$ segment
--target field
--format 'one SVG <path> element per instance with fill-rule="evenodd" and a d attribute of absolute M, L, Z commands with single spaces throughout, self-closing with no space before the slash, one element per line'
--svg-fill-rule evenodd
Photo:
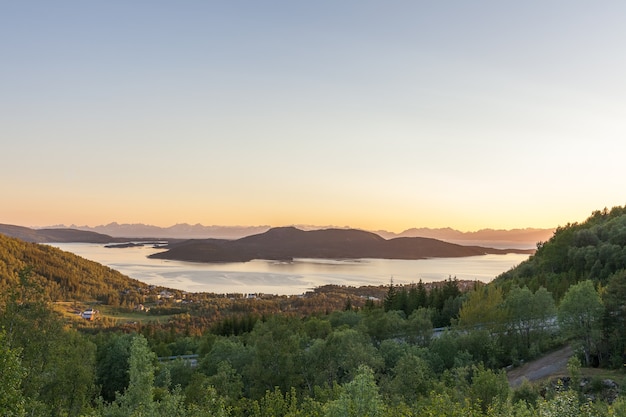
<path fill-rule="evenodd" d="M 80 321 L 89 322 L 81 317 L 81 313 L 89 309 L 97 311 L 94 321 L 106 321 L 110 324 L 128 324 L 156 322 L 167 322 L 173 315 L 152 315 L 145 311 L 130 311 L 127 309 L 94 303 L 76 302 L 54 302 L 55 310 L 59 312 L 68 319 L 74 321 Z"/>

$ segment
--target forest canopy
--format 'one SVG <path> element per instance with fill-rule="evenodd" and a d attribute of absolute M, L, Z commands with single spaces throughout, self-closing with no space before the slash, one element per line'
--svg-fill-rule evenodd
<path fill-rule="evenodd" d="M 583 223 L 569 223 L 565 226 L 557 228 L 553 236 L 546 242 L 538 242 L 536 253 L 516 267 L 495 279 L 495 284 L 507 287 L 515 284 L 528 287 L 535 290 L 542 286 L 552 293 L 559 299 L 564 295 L 569 286 L 586 279 L 592 280 L 596 285 L 606 285 L 611 276 L 626 268 L 626 207 L 616 207 L 595 212 Z"/>

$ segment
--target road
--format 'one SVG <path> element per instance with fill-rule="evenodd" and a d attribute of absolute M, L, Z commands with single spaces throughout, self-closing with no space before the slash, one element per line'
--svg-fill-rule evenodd
<path fill-rule="evenodd" d="M 507 376 L 510 386 L 514 388 L 520 385 L 524 378 L 531 382 L 551 376 L 567 375 L 567 363 L 573 352 L 569 345 L 565 347 L 523 365 L 508 372 Z"/>

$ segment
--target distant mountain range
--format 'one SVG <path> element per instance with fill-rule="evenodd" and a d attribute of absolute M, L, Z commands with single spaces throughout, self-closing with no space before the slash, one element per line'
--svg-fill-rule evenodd
<path fill-rule="evenodd" d="M 134 238 L 191 239 L 205 239 L 209 238 L 224 239 L 238 239 L 248 236 L 268 231 L 271 227 L 266 225 L 258 226 L 206 226 L 199 224 L 178 224 L 168 227 L 161 227 L 143 224 L 127 224 L 112 223 L 93 227 L 72 225 L 68 226 L 61 225 L 46 227 L 47 230 L 56 228 L 73 229 L 95 232 L 113 237 Z M 449 228 L 411 228 L 400 233 L 378 230 L 373 232 L 386 239 L 390 239 L 398 237 L 426 237 L 466 245 L 474 245 L 501 248 L 535 248 L 538 241 L 545 242 L 552 236 L 555 229 L 545 229 L 533 228 L 504 230 L 484 229 L 472 232 L 463 232 Z M 335 229 L 349 229 L 329 226 L 294 225 L 297 229 L 306 230 Z"/>
<path fill-rule="evenodd" d="M 254 259 L 289 260 L 296 258 L 319 258 L 342 259 L 376 258 L 391 259 L 422 259 L 434 257 L 462 257 L 489 254 L 520 253 L 532 253 L 533 249 L 498 249 L 475 246 L 463 246 L 430 238 L 416 237 L 402 237 L 386 239 L 374 233 L 352 229 L 329 229 L 305 231 L 292 227 L 271 228 L 265 232 L 235 240 L 215 239 L 189 240 L 170 244 L 167 251 L 150 255 L 154 258 L 200 262 L 246 262 Z"/>
<path fill-rule="evenodd" d="M 503 229 L 483 229 L 471 232 L 463 232 L 450 228 L 439 228 L 435 229 L 425 228 L 412 228 L 397 234 L 381 231 L 375 232 L 386 238 L 401 237 L 428 237 L 454 243 L 469 245 L 477 245 L 494 247 L 499 248 L 536 248 L 537 242 L 544 242 L 550 239 L 556 229 L 547 229 L 533 228 L 502 230 Z"/>
<path fill-rule="evenodd" d="M 192 225 L 184 223 L 166 227 L 162 227 L 144 224 L 121 224 L 115 222 L 105 225 L 101 225 L 93 227 L 72 225 L 68 226 L 63 225 L 51 226 L 48 228 L 68 228 L 95 232 L 108 235 L 114 237 L 139 238 L 188 239 L 202 239 L 207 238 L 230 239 L 237 239 L 247 236 L 264 232 L 270 229 L 272 226 L 206 226 L 199 224 Z"/>

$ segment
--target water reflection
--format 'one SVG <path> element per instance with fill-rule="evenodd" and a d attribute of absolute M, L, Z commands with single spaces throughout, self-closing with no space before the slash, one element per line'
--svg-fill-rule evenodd
<path fill-rule="evenodd" d="M 425 282 L 444 280 L 451 276 L 460 279 L 477 280 L 488 282 L 501 273 L 517 265 L 529 256 L 520 254 L 492 255 L 458 258 L 437 258 L 422 260 L 350 259 L 296 259 L 292 262 L 257 260 L 245 263 L 230 263 L 208 264 L 152 259 L 146 257 L 161 250 L 150 247 L 106 248 L 102 245 L 79 243 L 55 243 L 51 245 L 113 268 L 130 277 L 152 285 L 159 285 L 192 292 L 300 294 L 322 285 L 333 284 L 353 286 L 372 285 L 387 285 L 392 277 L 396 284 L 415 283 L 421 279 Z"/>

